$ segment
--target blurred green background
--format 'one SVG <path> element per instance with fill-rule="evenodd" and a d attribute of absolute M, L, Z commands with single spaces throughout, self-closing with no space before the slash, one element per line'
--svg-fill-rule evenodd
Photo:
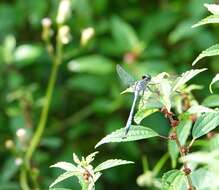
<path fill-rule="evenodd" d="M 47 124 L 42 140 L 34 156 L 33 165 L 40 170 L 39 179 L 42 189 L 47 189 L 49 185 L 58 175 L 58 171 L 48 167 L 56 162 L 63 160 L 71 162 L 73 151 L 79 155 L 87 155 L 94 151 L 94 146 L 102 137 L 116 129 L 123 127 L 127 119 L 132 100 L 131 95 L 119 95 L 123 88 L 116 74 L 115 65 L 121 64 L 137 77 L 144 73 L 155 75 L 160 72 L 168 72 L 174 74 L 181 73 L 192 68 L 191 63 L 200 52 L 218 42 L 219 31 L 216 25 L 207 26 L 191 29 L 192 25 L 208 14 L 202 3 L 214 2 L 206 0 L 72 0 L 72 14 L 67 24 L 71 27 L 72 41 L 64 47 L 64 61 L 60 69 Z M 19 190 L 18 173 L 18 167 L 15 159 L 19 157 L 19 149 L 13 153 L 6 149 L 5 142 L 10 139 L 17 142 L 16 131 L 20 128 L 37 125 L 44 95 L 51 67 L 51 62 L 41 38 L 41 20 L 45 17 L 55 18 L 57 12 L 58 0 L 0 0 L 0 106 L 1 110 L 0 119 L 0 190 Z M 136 182 L 137 177 L 143 173 L 142 158 L 147 156 L 150 170 L 167 150 L 166 143 L 159 139 L 151 139 L 147 141 L 105 145 L 99 148 L 100 153 L 95 161 L 94 165 L 98 165 L 102 161 L 113 158 L 118 158 L 135 161 L 135 165 L 120 166 L 105 172 L 97 184 L 97 189 L 141 189 Z M 195 95 L 200 102 L 209 94 L 207 87 L 212 77 L 219 71 L 218 57 L 202 60 L 197 67 L 208 67 L 208 71 L 192 81 L 197 84 L 206 86 L 203 90 L 197 91 Z M 168 134 L 169 129 L 167 121 L 159 114 L 155 114 L 142 121 L 144 125 L 152 128 L 164 135 Z M 85 47 L 80 45 L 81 32 L 88 27 L 94 27 L 95 34 Z M 64 187 L 79 189 L 77 180 L 69 180 L 62 183 Z M 159 175 L 171 168 L 170 159 Z M 29 133 L 33 133 L 33 128 L 28 128 Z M 143 189 L 155 189 L 150 187 Z"/>

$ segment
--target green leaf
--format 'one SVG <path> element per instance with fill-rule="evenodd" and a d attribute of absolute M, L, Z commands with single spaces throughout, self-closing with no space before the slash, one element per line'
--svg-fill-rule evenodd
<path fill-rule="evenodd" d="M 144 46 L 143 45 L 139 40 L 136 33 L 132 27 L 120 18 L 116 16 L 115 15 L 112 19 L 112 26 L 111 26 L 113 38 L 114 38 L 115 44 L 117 48 L 117 52 L 118 51 L 122 53 L 129 52 L 134 52 L 132 51 L 139 53 L 142 51 Z"/>
<path fill-rule="evenodd" d="M 112 61 L 108 59 L 103 56 L 99 55 L 88 55 L 90 56 L 86 56 L 82 57 L 72 60 L 68 63 L 68 68 L 69 70 L 74 72 L 78 72 L 82 73 L 83 72 L 93 74 L 108 74 L 113 71 L 114 71 L 114 66 Z"/>
<path fill-rule="evenodd" d="M 200 116 L 196 121 L 193 128 L 192 133 L 194 139 L 196 139 L 206 134 L 216 128 L 219 124 L 219 112 L 215 112 L 217 113 L 207 113 L 203 115 Z"/>
<path fill-rule="evenodd" d="M 216 75 L 212 80 L 209 86 L 209 89 L 211 93 L 213 93 L 212 89 L 212 85 L 218 81 L 219 81 L 219 74 L 216 74 Z"/>
<path fill-rule="evenodd" d="M 211 95 L 207 97 L 206 97 L 202 103 L 202 105 L 206 106 L 207 107 L 215 107 L 219 106 L 219 95 Z"/>
<path fill-rule="evenodd" d="M 70 190 L 72 189 L 62 188 L 51 188 L 48 190 Z"/>
<path fill-rule="evenodd" d="M 218 174 L 216 174 L 210 170 L 206 168 L 199 168 L 191 173 L 191 176 L 193 184 L 198 190 L 214 190 L 218 189 L 218 183 L 214 180 L 218 178 Z M 210 187 L 209 189 L 209 184 L 211 184 Z"/>
<path fill-rule="evenodd" d="M 192 65 L 194 66 L 198 61 L 205 57 L 207 57 L 219 55 L 219 44 L 215 44 L 217 45 L 214 45 L 203 51 L 199 54 L 197 58 L 193 61 Z"/>
<path fill-rule="evenodd" d="M 19 168 L 20 167 L 16 164 L 15 159 L 14 157 L 9 157 L 4 161 L 6 162 L 2 162 L 2 168 L 1 170 L 2 172 L 0 176 L 0 181 L 4 182 L 9 181 L 10 181 L 18 170 Z"/>
<path fill-rule="evenodd" d="M 213 4 L 206 4 L 208 3 L 204 4 L 204 5 L 208 10 L 208 11 L 214 15 L 219 15 L 219 5 Z"/>
<path fill-rule="evenodd" d="M 77 171 L 78 170 L 76 166 L 68 162 L 59 162 L 49 167 L 54 167 L 62 169 L 66 171 Z"/>
<path fill-rule="evenodd" d="M 211 112 L 215 112 L 215 110 L 209 108 L 201 105 L 195 105 L 191 107 L 186 111 L 191 114 L 204 113 Z"/>
<path fill-rule="evenodd" d="M 171 108 L 171 86 L 169 81 L 165 79 L 163 79 L 163 81 L 158 85 L 159 87 L 159 91 L 160 97 L 159 95 L 160 101 L 169 112 Z"/>
<path fill-rule="evenodd" d="M 95 159 L 96 154 L 100 153 L 97 151 L 95 152 L 94 152 L 88 155 L 85 159 L 86 163 L 89 164 Z"/>
<path fill-rule="evenodd" d="M 172 91 L 175 91 L 180 87 L 190 80 L 195 76 L 201 72 L 205 71 L 206 70 L 208 69 L 204 68 L 202 69 L 193 69 L 188 71 L 184 73 L 179 77 L 176 79 L 176 81 L 173 86 Z"/>
<path fill-rule="evenodd" d="M 27 45 L 22 45 L 16 48 L 14 55 L 14 59 L 16 63 L 17 66 L 22 67 L 27 65 L 32 64 L 38 59 L 39 59 L 43 52 L 42 48 L 41 47 L 36 45 L 32 45 L 26 44 Z"/>
<path fill-rule="evenodd" d="M 184 175 L 182 171 L 178 170 L 172 170 L 167 172 L 163 175 L 162 180 L 162 190 L 176 190 L 180 189 L 180 188 L 184 181 Z"/>
<path fill-rule="evenodd" d="M 96 148 L 101 145 L 106 143 L 117 142 L 124 142 L 133 141 L 150 138 L 152 137 L 159 136 L 158 133 L 157 133 L 151 129 L 143 126 L 138 126 L 132 125 L 130 129 L 128 134 L 125 137 L 125 133 L 126 129 L 124 127 L 113 132 L 105 137 L 100 141 L 96 144 L 95 148 Z"/>
<path fill-rule="evenodd" d="M 134 117 L 134 121 L 138 124 L 140 124 L 140 123 L 143 119 L 156 112 L 160 110 L 158 109 L 141 109 L 139 110 L 138 110 Z"/>
<path fill-rule="evenodd" d="M 111 159 L 109 160 L 108 160 L 102 163 L 95 168 L 94 171 L 97 172 L 111 168 L 117 166 L 127 164 L 132 164 L 135 162 L 129 161 L 118 159 Z"/>
<path fill-rule="evenodd" d="M 219 15 L 211 15 L 203 19 L 197 23 L 192 26 L 192 28 L 193 28 L 203 25 L 214 23 L 219 23 Z"/>
<path fill-rule="evenodd" d="M 181 144 L 184 145 L 190 133 L 191 128 L 192 126 L 192 122 L 189 120 L 182 120 L 179 125 L 178 127 L 177 125 L 177 131 L 178 137 L 180 141 Z M 168 141 L 168 151 L 170 155 L 172 163 L 172 167 L 175 168 L 176 166 L 177 161 L 176 163 L 176 161 L 178 157 L 179 151 L 179 150 L 175 142 L 176 141 Z"/>
<path fill-rule="evenodd" d="M 62 174 L 57 178 L 56 179 L 49 187 L 51 188 L 52 187 L 56 184 L 70 177 L 74 176 L 78 176 L 80 174 L 77 172 L 67 171 L 69 172 L 66 172 Z"/>

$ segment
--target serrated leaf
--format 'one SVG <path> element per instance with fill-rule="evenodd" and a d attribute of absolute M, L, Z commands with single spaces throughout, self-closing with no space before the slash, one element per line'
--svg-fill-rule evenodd
<path fill-rule="evenodd" d="M 156 112 L 160 110 L 158 109 L 140 109 L 142 110 L 138 110 L 134 117 L 134 121 L 138 124 L 140 124 L 140 123 L 143 119 Z"/>
<path fill-rule="evenodd" d="M 219 95 L 211 95 L 207 97 L 206 97 L 202 103 L 202 105 L 209 107 L 214 107 L 219 106 Z"/>
<path fill-rule="evenodd" d="M 209 86 L 209 89 L 211 93 L 213 93 L 212 89 L 212 85 L 218 81 L 219 81 L 219 74 L 216 74 L 216 75 L 212 80 Z"/>
<path fill-rule="evenodd" d="M 77 172 L 68 171 L 70 172 L 66 172 L 62 174 L 58 177 L 56 179 L 49 187 L 51 188 L 52 187 L 56 184 L 70 177 L 74 176 L 78 176 L 80 174 Z"/>
<path fill-rule="evenodd" d="M 163 80 L 159 85 L 159 91 L 160 97 L 159 95 L 160 101 L 167 110 L 170 111 L 171 107 L 171 99 L 170 101 L 171 95 L 171 86 L 169 81 L 165 79 L 163 79 Z"/>
<path fill-rule="evenodd" d="M 219 44 L 215 44 L 217 45 L 214 45 L 203 51 L 199 54 L 197 58 L 193 61 L 192 66 L 193 66 L 200 60 L 205 57 L 207 57 L 219 55 Z"/>
<path fill-rule="evenodd" d="M 216 174 L 208 169 L 206 168 L 200 168 L 192 172 L 191 176 L 193 184 L 197 189 L 202 190 L 214 190 L 218 189 L 218 181 L 214 179 L 218 178 L 218 174 Z M 211 184 L 210 187 L 212 188 L 209 188 L 209 184 Z"/>
<path fill-rule="evenodd" d="M 215 110 L 209 108 L 201 105 L 195 105 L 191 107 L 186 111 L 191 114 L 204 113 L 211 112 L 215 112 Z"/>
<path fill-rule="evenodd" d="M 200 116 L 196 121 L 193 128 L 192 133 L 193 138 L 196 139 L 206 134 L 216 128 L 219 124 L 219 112 L 214 113 L 214 112 L 212 113 L 207 113 L 203 115 Z"/>
<path fill-rule="evenodd" d="M 193 28 L 203 25 L 214 23 L 219 23 L 219 15 L 211 15 L 203 19 L 197 23 L 192 26 L 192 28 Z"/>
<path fill-rule="evenodd" d="M 176 91 L 176 90 L 187 82 L 195 76 L 200 73 L 208 69 L 204 68 L 202 69 L 193 69 L 188 71 L 184 73 L 179 77 L 176 79 L 176 81 L 173 86 L 172 91 Z"/>
<path fill-rule="evenodd" d="M 69 70 L 74 72 L 78 72 L 82 73 L 82 72 L 86 73 L 95 74 L 108 74 L 114 70 L 114 66 L 112 61 L 108 59 L 103 56 L 99 55 L 88 55 L 90 56 L 85 56 L 72 60 L 68 63 L 68 68 Z"/>
<path fill-rule="evenodd" d="M 102 139 L 96 144 L 95 148 L 96 148 L 101 145 L 106 143 L 119 142 L 124 142 L 133 141 L 150 138 L 153 137 L 158 136 L 160 135 L 151 129 L 143 126 L 138 126 L 132 125 L 130 129 L 128 134 L 125 137 L 125 133 L 126 129 L 124 127 L 113 132 Z"/>
<path fill-rule="evenodd" d="M 132 164 L 135 162 L 129 161 L 118 159 L 111 159 L 109 160 L 108 160 L 102 163 L 96 167 L 94 171 L 97 172 L 101 171 L 117 166 L 127 164 Z"/>
<path fill-rule="evenodd" d="M 182 120 L 179 125 L 178 125 L 176 129 L 177 129 L 178 138 L 179 138 L 181 145 L 184 145 L 190 133 L 191 128 L 192 126 L 192 122 L 189 120 Z M 172 167 L 175 168 L 176 166 L 176 162 L 178 157 L 179 151 L 179 150 L 175 142 L 176 141 L 168 141 L 168 151 L 170 155 L 172 163 Z"/>
<path fill-rule="evenodd" d="M 77 167 L 74 165 L 70 163 L 66 162 L 59 162 L 55 164 L 50 166 L 50 167 L 54 167 L 62 169 L 66 171 L 77 171 Z"/>
<path fill-rule="evenodd" d="M 162 190 L 176 190 L 180 189 L 180 188 L 184 181 L 184 175 L 182 171 L 178 170 L 172 170 L 167 172 L 163 175 L 162 180 Z"/>
<path fill-rule="evenodd" d="M 97 151 L 95 152 L 94 152 L 88 155 L 85 159 L 87 164 L 90 164 L 94 159 L 96 155 L 96 154 L 100 153 Z"/>
<path fill-rule="evenodd" d="M 213 4 L 204 4 L 204 5 L 208 10 L 210 12 L 215 15 L 219 15 L 219 5 Z"/>

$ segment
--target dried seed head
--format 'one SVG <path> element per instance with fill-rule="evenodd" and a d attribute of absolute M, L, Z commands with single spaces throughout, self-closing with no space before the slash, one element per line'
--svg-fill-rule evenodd
<path fill-rule="evenodd" d="M 189 150 L 188 149 L 187 147 L 183 147 L 182 146 L 181 151 L 183 154 L 187 154 Z"/>
<path fill-rule="evenodd" d="M 175 128 L 176 127 L 179 125 L 179 121 L 177 120 L 172 120 L 171 123 L 171 127 Z"/>
<path fill-rule="evenodd" d="M 191 173 L 191 169 L 189 168 L 184 168 L 183 170 L 185 174 L 185 175 L 189 175 Z"/>
<path fill-rule="evenodd" d="M 172 133 L 171 135 L 170 133 L 169 139 L 172 140 L 176 140 L 177 136 L 176 133 Z"/>

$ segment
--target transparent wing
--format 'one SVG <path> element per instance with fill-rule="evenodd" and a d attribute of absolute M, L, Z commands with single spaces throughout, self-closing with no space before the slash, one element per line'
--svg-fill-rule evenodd
<path fill-rule="evenodd" d="M 133 85 L 135 82 L 134 78 L 124 70 L 121 66 L 117 64 L 116 67 L 117 72 L 120 78 L 124 84 L 124 85 L 129 86 Z"/>

